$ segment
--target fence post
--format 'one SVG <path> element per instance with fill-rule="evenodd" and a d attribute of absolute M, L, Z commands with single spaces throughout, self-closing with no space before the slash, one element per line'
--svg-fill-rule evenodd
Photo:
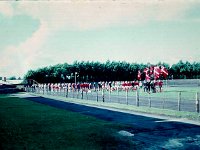
<path fill-rule="evenodd" d="M 68 97 L 68 87 L 66 90 L 66 97 Z"/>
<path fill-rule="evenodd" d="M 83 99 L 83 88 L 81 91 L 81 99 Z"/>
<path fill-rule="evenodd" d="M 88 90 L 86 90 L 86 98 L 88 101 Z"/>
<path fill-rule="evenodd" d="M 51 93 L 49 86 L 47 88 L 47 95 L 51 95 L 51 94 L 50 91 Z"/>
<path fill-rule="evenodd" d="M 139 92 L 137 88 L 136 93 L 136 106 L 140 107 L 139 106 Z"/>
<path fill-rule="evenodd" d="M 43 90 L 43 96 L 44 94 L 44 89 L 45 91 L 44 87 L 44 83 L 42 86 Z"/>
<path fill-rule="evenodd" d="M 39 94 L 39 90 L 37 86 L 35 89 L 35 93 Z"/>
<path fill-rule="evenodd" d="M 126 89 L 126 103 L 128 106 L 128 89 Z"/>
<path fill-rule="evenodd" d="M 196 96 L 196 112 L 199 113 L 199 93 L 197 91 Z"/>
<path fill-rule="evenodd" d="M 98 103 L 98 89 L 96 92 L 97 96 L 96 94 L 97 97 L 96 98 Z"/>
<path fill-rule="evenodd" d="M 181 109 L 180 107 L 181 103 L 181 92 L 178 92 L 178 111 L 182 110 Z"/>
<path fill-rule="evenodd" d="M 119 96 L 119 87 L 117 87 L 117 95 L 118 103 L 120 103 L 120 102 L 119 99 L 120 101 Z"/>
<path fill-rule="evenodd" d="M 37 93 L 37 87 L 36 87 L 34 88 L 33 89 L 34 93 Z"/>
<path fill-rule="evenodd" d="M 162 102 L 163 108 L 164 110 L 165 106 L 164 108 L 165 102 L 165 98 L 163 98 L 163 104 Z"/>
<path fill-rule="evenodd" d="M 109 87 L 109 101 L 111 101 L 111 89 Z"/>
<path fill-rule="evenodd" d="M 79 90 L 77 90 L 77 100 L 79 95 Z"/>
<path fill-rule="evenodd" d="M 151 109 L 151 101 L 150 92 L 148 95 L 149 106 Z"/>
<path fill-rule="evenodd" d="M 74 89 L 72 89 L 73 95 L 73 99 L 74 97 Z"/>
<path fill-rule="evenodd" d="M 62 96 L 65 96 L 65 92 L 66 92 L 64 87 L 62 87 L 63 91 Z"/>
<path fill-rule="evenodd" d="M 105 99 L 104 95 L 105 97 L 104 93 L 104 89 L 102 89 L 102 98 L 103 102 L 105 101 L 104 97 Z"/>

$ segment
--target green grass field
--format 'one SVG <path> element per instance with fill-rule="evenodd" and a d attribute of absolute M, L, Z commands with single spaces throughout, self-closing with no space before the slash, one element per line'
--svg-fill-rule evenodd
<path fill-rule="evenodd" d="M 49 149 L 105 149 L 139 149 L 137 142 L 133 142 L 129 137 L 123 137 L 117 133 L 119 132 L 117 131 L 124 130 L 129 127 L 127 126 L 113 123 L 97 119 L 93 117 L 88 116 L 77 113 L 59 109 L 52 107 L 36 103 L 26 100 L 19 98 L 14 97 L 10 97 L 7 95 L 0 95 L 0 138 L 1 140 L 0 145 L 0 149 Z"/>
<path fill-rule="evenodd" d="M 196 94 L 198 91 L 200 96 L 200 87 L 165 87 L 167 86 L 163 87 L 163 91 L 161 92 L 153 93 L 151 92 L 150 94 L 146 92 L 142 91 L 144 90 L 142 89 L 139 90 L 139 95 L 142 96 L 148 97 L 148 96 L 152 97 L 165 98 L 171 98 L 173 101 L 174 99 L 177 100 L 178 98 L 178 93 L 181 92 L 181 96 L 183 100 L 195 100 L 196 98 Z M 131 90 L 128 92 L 128 96 L 136 96 L 136 91 Z M 119 91 L 119 96 L 124 96 L 124 97 L 126 96 L 126 92 L 124 91 Z M 118 92 L 116 91 L 112 91 L 110 94 L 113 95 L 118 95 Z M 105 91 L 105 94 L 109 96 L 109 91 Z"/>

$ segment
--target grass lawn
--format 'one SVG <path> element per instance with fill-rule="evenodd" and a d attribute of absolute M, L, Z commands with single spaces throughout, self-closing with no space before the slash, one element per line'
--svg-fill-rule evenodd
<path fill-rule="evenodd" d="M 0 95 L 0 138 L 1 140 L 0 145 L 0 149 L 67 149 L 132 149 L 141 149 L 140 145 L 130 137 L 124 137 L 118 134 L 118 131 L 123 130 L 130 127 L 124 125 L 118 124 L 97 119 L 93 117 L 88 116 L 77 113 L 59 109 L 52 107 L 36 103 L 20 98 L 13 97 L 9 97 L 9 95 Z"/>
<path fill-rule="evenodd" d="M 148 97 L 148 96 L 152 97 L 165 98 L 171 98 L 172 100 L 173 101 L 178 99 L 178 95 L 180 91 L 181 93 L 181 98 L 184 100 L 195 100 L 196 98 L 196 94 L 198 91 L 200 96 L 200 87 L 168 87 L 164 86 L 163 88 L 163 92 L 152 93 L 152 91 L 150 94 L 146 92 L 142 91 L 144 90 L 142 89 L 139 90 L 139 95 L 144 97 Z M 131 90 L 128 92 L 128 96 L 132 96 L 135 97 L 136 95 L 136 91 Z M 119 91 L 119 96 L 127 97 L 126 96 L 126 92 L 124 91 Z M 110 94 L 112 95 L 116 95 L 116 96 L 118 95 L 117 91 L 112 91 Z M 105 94 L 109 96 L 109 91 L 105 91 Z"/>

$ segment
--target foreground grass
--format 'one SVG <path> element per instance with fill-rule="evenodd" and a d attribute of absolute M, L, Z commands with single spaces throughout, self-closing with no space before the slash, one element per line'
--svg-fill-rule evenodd
<path fill-rule="evenodd" d="M 36 103 L 26 100 L 14 97 L 9 97 L 5 95 L 0 95 L 0 138 L 1 140 L 0 145 L 0 149 L 66 149 L 137 149 L 138 147 L 136 143 L 137 142 L 133 143 L 132 139 L 125 137 L 121 137 L 117 132 L 124 129 L 129 127 L 123 125 L 115 124 L 97 119 L 93 117 L 88 116 L 77 113 L 67 111 Z"/>

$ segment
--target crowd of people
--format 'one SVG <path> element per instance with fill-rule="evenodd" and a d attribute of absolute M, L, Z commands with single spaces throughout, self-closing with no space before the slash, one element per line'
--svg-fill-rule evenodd
<path fill-rule="evenodd" d="M 151 92 L 152 91 L 154 93 L 158 92 L 162 92 L 163 81 L 159 80 L 158 81 L 156 80 L 150 81 L 152 80 L 146 81 L 146 79 L 143 83 L 144 88 L 144 92 Z M 159 87 L 159 91 L 158 89 Z"/>
<path fill-rule="evenodd" d="M 159 80 L 157 82 L 156 80 L 152 81 L 148 81 L 148 83 L 145 79 L 142 83 L 142 81 L 137 81 L 111 81 L 110 82 L 104 81 L 98 82 L 94 82 L 86 83 L 88 82 L 82 83 L 46 83 L 42 84 L 36 83 L 31 85 L 32 88 L 35 89 L 37 88 L 46 90 L 47 91 L 54 91 L 67 90 L 72 91 L 70 90 L 78 91 L 82 90 L 85 91 L 92 90 L 97 91 L 105 90 L 110 91 L 123 90 L 121 91 L 132 90 L 143 89 L 144 92 L 153 92 L 153 93 L 162 91 L 163 82 Z"/>

